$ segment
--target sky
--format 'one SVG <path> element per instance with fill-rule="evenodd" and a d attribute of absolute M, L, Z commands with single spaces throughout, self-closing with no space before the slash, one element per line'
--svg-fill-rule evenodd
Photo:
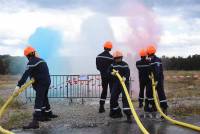
<path fill-rule="evenodd" d="M 132 47 L 141 46 L 150 43 L 156 43 L 158 48 L 158 55 L 175 56 L 182 56 L 187 57 L 188 55 L 199 54 L 200 30 L 200 0 L 117 0 L 38 0 L 0 0 L 0 54 L 8 54 L 16 56 L 22 56 L 24 47 L 28 44 L 31 44 L 36 47 L 42 56 L 47 57 L 54 54 L 67 57 L 74 56 L 87 56 L 100 52 L 102 45 L 105 40 L 112 40 L 117 47 L 121 44 L 134 44 Z M 136 53 L 137 49 L 131 49 L 130 53 Z M 125 51 L 131 46 L 127 47 L 119 47 Z M 82 52 L 87 49 L 86 53 Z M 144 42 L 140 43 L 142 39 Z"/>

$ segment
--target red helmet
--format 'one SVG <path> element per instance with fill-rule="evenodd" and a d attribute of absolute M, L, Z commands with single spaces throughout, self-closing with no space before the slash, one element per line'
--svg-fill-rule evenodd
<path fill-rule="evenodd" d="M 111 49 L 112 49 L 112 42 L 108 41 L 107 40 L 104 44 L 104 48 Z"/>
<path fill-rule="evenodd" d="M 139 53 L 140 56 L 143 57 L 147 56 L 147 53 L 145 49 L 141 49 Z"/>
<path fill-rule="evenodd" d="M 156 49 L 155 45 L 149 45 L 149 48 L 148 46 L 147 51 L 148 55 L 155 54 L 156 53 Z"/>
<path fill-rule="evenodd" d="M 123 56 L 122 52 L 117 50 L 117 52 L 116 50 L 113 54 L 113 57 L 116 58 L 123 57 Z"/>
<path fill-rule="evenodd" d="M 29 46 L 25 48 L 24 51 L 24 55 L 27 56 L 31 53 L 36 51 L 35 50 L 33 47 Z"/>

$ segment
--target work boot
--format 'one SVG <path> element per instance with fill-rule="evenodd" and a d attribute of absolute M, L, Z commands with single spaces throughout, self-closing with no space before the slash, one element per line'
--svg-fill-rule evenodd
<path fill-rule="evenodd" d="M 43 116 L 37 119 L 37 120 L 42 122 L 51 121 L 51 119 L 50 118 L 46 116 Z"/>
<path fill-rule="evenodd" d="M 131 115 L 127 115 L 127 123 L 130 123 L 130 125 L 133 121 L 131 117 Z"/>
<path fill-rule="evenodd" d="M 160 119 L 160 114 L 159 114 L 156 112 L 152 112 L 152 114 L 153 118 Z"/>
<path fill-rule="evenodd" d="M 123 117 L 121 110 L 122 109 L 119 109 L 115 111 L 110 111 L 109 117 L 110 116 L 112 118 L 119 118 Z"/>
<path fill-rule="evenodd" d="M 151 105 L 146 105 L 145 103 L 144 110 L 144 118 L 152 118 L 153 116 L 152 117 L 152 112 Z"/>
<path fill-rule="evenodd" d="M 33 119 L 39 121 L 43 122 L 44 121 L 50 121 L 51 119 L 46 116 L 44 111 L 35 111 L 33 114 Z"/>
<path fill-rule="evenodd" d="M 99 109 L 99 113 L 104 113 L 105 111 L 104 105 L 100 105 Z"/>
<path fill-rule="evenodd" d="M 51 114 L 47 117 L 52 118 L 57 118 L 58 116 L 59 115 Z"/>
<path fill-rule="evenodd" d="M 153 118 L 152 112 L 144 112 L 144 118 Z"/>
<path fill-rule="evenodd" d="M 110 117 L 113 118 L 122 118 L 123 117 L 122 113 L 117 114 L 117 113 L 113 114 L 110 114 Z"/>
<path fill-rule="evenodd" d="M 26 126 L 23 126 L 23 129 L 35 129 L 39 128 L 39 122 L 36 120 L 34 120 L 31 122 Z"/>
<path fill-rule="evenodd" d="M 46 119 L 47 118 L 57 118 L 59 116 L 52 113 L 54 112 L 51 111 L 49 112 L 45 112 Z"/>

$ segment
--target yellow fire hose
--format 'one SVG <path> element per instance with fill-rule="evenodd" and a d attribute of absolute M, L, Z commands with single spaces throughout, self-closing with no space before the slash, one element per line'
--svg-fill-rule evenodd
<path fill-rule="evenodd" d="M 31 80 L 21 87 L 18 91 L 18 92 L 15 93 L 11 95 L 1 108 L 0 111 L 0 120 L 2 116 L 5 112 L 8 107 L 9 106 L 10 106 L 14 99 L 25 90 L 33 83 L 34 83 L 34 79 L 31 79 Z M 4 134 L 15 134 L 13 132 L 3 129 L 0 125 L 0 132 Z"/>
<path fill-rule="evenodd" d="M 153 95 L 156 107 L 158 111 L 161 115 L 162 116 L 167 120 L 174 124 L 182 126 L 193 129 L 193 130 L 200 131 L 200 127 L 198 126 L 197 126 L 190 124 L 175 120 L 164 114 L 160 107 L 159 103 L 158 102 L 156 91 L 156 88 L 157 82 L 155 82 L 153 72 L 150 77 L 152 82 Z"/>
<path fill-rule="evenodd" d="M 149 133 L 145 128 L 141 122 L 135 110 L 132 102 L 130 97 L 126 86 L 122 78 L 118 72 L 119 71 L 117 71 L 113 69 L 114 76 L 115 74 L 118 78 L 122 86 L 124 91 L 130 107 L 132 113 L 135 120 L 141 131 L 145 134 L 149 134 Z"/>

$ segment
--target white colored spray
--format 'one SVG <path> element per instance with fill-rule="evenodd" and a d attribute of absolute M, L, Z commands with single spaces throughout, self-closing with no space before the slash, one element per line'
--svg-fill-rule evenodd
<path fill-rule="evenodd" d="M 138 72 L 135 66 L 135 62 L 139 59 L 138 53 L 141 48 L 146 48 L 149 43 L 153 43 L 157 44 L 159 40 L 160 34 L 159 24 L 157 24 L 155 15 L 152 10 L 148 8 L 142 3 L 136 0 L 120 0 L 115 2 L 115 0 L 110 0 L 111 5 L 109 5 L 105 2 L 95 2 L 94 0 L 92 4 L 85 2 L 77 5 L 82 5 L 81 9 L 82 8 L 86 7 L 93 12 L 92 14 L 85 19 L 82 23 L 80 27 L 80 31 L 79 35 L 75 41 L 70 41 L 67 39 L 61 39 L 63 40 L 62 44 L 57 45 L 58 50 L 57 51 L 62 53 L 61 55 L 57 54 L 53 56 L 50 60 L 54 60 L 52 67 L 56 68 L 57 71 L 52 71 L 51 74 L 89 74 L 98 73 L 97 69 L 96 71 L 95 59 L 98 54 L 103 51 L 103 43 L 108 40 L 112 41 L 114 45 L 114 50 L 119 49 L 123 51 L 125 61 L 127 61 L 131 70 L 131 76 L 134 81 L 132 85 L 131 90 L 137 95 L 139 90 L 138 77 Z M 126 35 L 126 30 L 122 30 L 123 40 L 119 40 L 116 36 L 115 30 L 113 28 L 112 24 L 109 19 L 113 17 L 119 17 L 125 19 L 128 26 L 127 33 Z M 116 22 L 114 22 L 119 30 L 124 28 Z M 66 68 L 66 65 L 71 66 Z"/>
<path fill-rule="evenodd" d="M 140 59 L 139 55 L 139 51 L 144 48 L 145 50 L 149 44 L 158 44 L 158 43 L 160 36 L 160 27 L 158 23 L 156 21 L 156 17 L 152 10 L 146 7 L 141 3 L 135 0 L 129 0 L 123 4 L 120 10 L 120 11 L 124 17 L 125 16 L 127 19 L 128 24 L 130 28 L 131 32 L 126 38 L 126 41 L 120 46 L 118 47 L 127 48 L 124 50 L 125 58 L 125 59 L 128 63 L 131 70 L 131 77 L 134 81 L 132 85 L 131 86 L 131 90 L 133 90 L 134 94 L 138 94 L 139 90 L 138 69 L 137 71 L 136 64 L 135 66 L 136 61 Z"/>

